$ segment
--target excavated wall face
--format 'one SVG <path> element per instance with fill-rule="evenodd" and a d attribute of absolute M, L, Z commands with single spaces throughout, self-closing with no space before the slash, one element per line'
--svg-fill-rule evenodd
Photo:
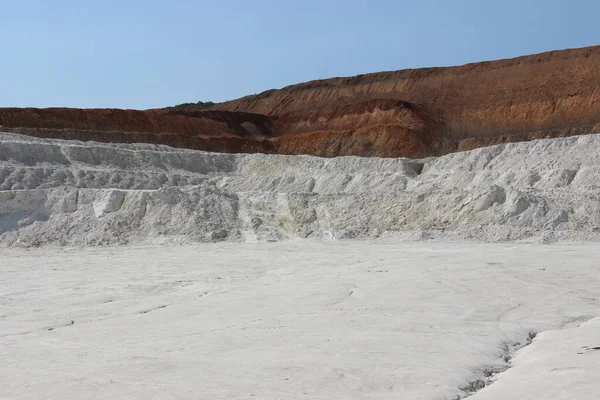
<path fill-rule="evenodd" d="M 589 134 L 600 131 L 600 92 L 597 85 L 600 72 L 600 46 L 549 52 L 504 60 L 470 64 L 454 67 L 413 69 L 307 82 L 214 105 L 209 110 L 203 106 L 156 110 L 0 108 L 0 130 L 46 138 L 95 141 L 114 143 L 147 143 L 199 150 L 232 153 L 307 154 L 326 157 L 350 156 L 403 157 L 415 158 L 440 155 L 504 143 Z"/>
<path fill-rule="evenodd" d="M 598 74 L 600 70 L 600 46 L 556 51 L 502 60 L 476 63 L 453 67 L 412 69 L 368 74 L 352 77 L 327 79 L 303 83 L 215 105 L 221 110 L 250 112 L 273 116 L 294 116 L 279 126 L 280 133 L 297 132 L 299 121 L 315 121 L 314 116 L 323 116 L 323 110 L 329 110 L 328 118 L 333 122 L 344 115 L 352 115 L 357 111 L 344 110 L 343 105 L 350 103 L 366 104 L 384 99 L 399 100 L 421 107 L 425 116 L 441 118 L 441 125 L 435 122 L 426 130 L 437 135 L 432 140 L 477 138 L 492 140 L 499 136 L 539 131 L 546 132 L 600 123 L 600 94 L 597 89 Z"/>
<path fill-rule="evenodd" d="M 6 246 L 51 245 L 90 245 L 159 242 L 283 240 L 289 238 L 329 239 L 370 238 L 393 236 L 406 239 L 543 240 L 600 240 L 600 136 L 595 135 L 500 145 L 423 160 L 347 157 L 329 159 L 309 156 L 212 153 L 141 144 L 131 145 L 39 139 L 12 134 L 0 134 L 0 244 Z"/>

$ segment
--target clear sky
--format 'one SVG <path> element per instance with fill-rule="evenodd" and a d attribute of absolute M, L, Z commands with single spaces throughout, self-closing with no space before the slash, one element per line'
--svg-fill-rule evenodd
<path fill-rule="evenodd" d="M 451 65 L 516 56 L 551 50 L 600 44 L 600 0 L 330 0 L 217 0 L 211 1 L 155 0 L 0 0 L 0 106 L 152 108 L 201 100 L 223 101 L 308 80 L 396 69 Z"/>

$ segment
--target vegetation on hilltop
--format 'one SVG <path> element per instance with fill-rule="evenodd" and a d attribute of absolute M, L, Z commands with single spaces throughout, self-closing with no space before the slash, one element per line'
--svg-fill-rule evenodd
<path fill-rule="evenodd" d="M 201 110 L 208 109 L 215 105 L 215 103 L 211 101 L 202 102 L 204 101 L 199 101 L 195 103 L 184 103 L 169 107 L 166 108 L 171 111 L 196 111 Z"/>

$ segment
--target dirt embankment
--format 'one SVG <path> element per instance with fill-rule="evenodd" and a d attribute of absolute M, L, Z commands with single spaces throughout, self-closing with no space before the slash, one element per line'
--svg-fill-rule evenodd
<path fill-rule="evenodd" d="M 169 145 L 175 147 L 224 152 L 256 152 L 271 153 L 275 151 L 273 143 L 265 139 L 274 136 L 271 120 L 266 116 L 241 112 L 207 111 L 202 112 L 149 110 L 145 111 L 112 109 L 79 109 L 57 108 L 42 109 L 24 108 L 0 108 L 0 130 L 26 134 L 38 137 L 108 142 L 133 143 L 137 142 Z"/>
<path fill-rule="evenodd" d="M 332 130 L 357 128 L 350 123 L 343 127 L 340 121 L 358 121 L 361 129 L 373 125 L 392 123 L 415 132 L 429 147 L 432 154 L 442 154 L 462 149 L 509 141 L 529 140 L 533 138 L 562 136 L 598 131 L 600 119 L 600 46 L 552 52 L 511 59 L 471 64 L 457 67 L 419 69 L 377 73 L 345 78 L 337 78 L 309 82 L 263 93 L 216 105 L 216 109 L 253 112 L 269 115 L 274 119 L 279 135 L 308 132 L 312 130 Z M 390 122 L 386 107 L 379 107 L 380 122 L 374 114 L 366 118 L 364 113 L 350 111 L 353 104 L 365 104 L 383 99 L 410 104 L 419 111 L 418 119 L 424 124 L 414 124 L 402 118 Z M 327 112 L 334 109 L 341 110 L 333 115 Z"/>
<path fill-rule="evenodd" d="M 0 129 L 44 137 L 119 142 L 144 142 L 223 152 L 256 152 L 334 156 L 345 155 L 418 157 L 444 154 L 493 144 L 598 132 L 600 128 L 600 46 L 551 52 L 505 60 L 477 63 L 456 67 L 403 70 L 308 82 L 215 105 L 209 110 L 156 110 L 0 109 Z"/>
<path fill-rule="evenodd" d="M 318 156 L 329 157 L 336 155 L 357 155 L 373 157 L 402 157 L 409 156 L 413 158 L 427 157 L 431 152 L 429 146 L 413 131 L 394 124 L 383 124 L 381 125 L 372 125 L 354 130 L 320 131 L 281 136 L 275 140 L 278 152 L 282 154 L 309 154 Z"/>

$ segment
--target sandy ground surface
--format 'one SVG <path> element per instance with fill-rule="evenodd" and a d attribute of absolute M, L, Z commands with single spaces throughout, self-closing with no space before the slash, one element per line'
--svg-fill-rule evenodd
<path fill-rule="evenodd" d="M 596 316 L 600 315 L 600 247 L 596 245 L 487 244 L 420 242 L 398 243 L 381 241 L 246 243 L 75 249 L 1 249 L 0 259 L 0 399 L 417 399 L 454 399 L 467 395 L 462 389 L 479 380 L 490 385 L 471 398 L 486 399 L 595 399 L 600 387 L 594 376 L 600 376 L 600 340 Z M 531 332 L 543 332 L 531 344 L 513 355 L 514 350 L 527 342 Z M 483 375 L 513 367 L 490 378 Z"/>

